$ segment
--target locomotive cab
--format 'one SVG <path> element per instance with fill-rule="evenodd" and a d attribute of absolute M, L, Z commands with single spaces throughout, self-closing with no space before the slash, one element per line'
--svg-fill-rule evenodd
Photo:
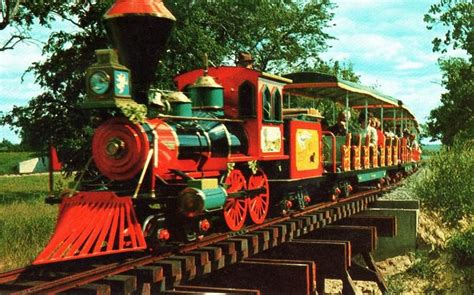
<path fill-rule="evenodd" d="M 192 96 L 195 82 L 203 76 L 207 75 L 213 78 L 217 84 L 222 85 L 224 94 L 223 111 L 225 118 L 242 123 L 245 136 L 248 140 L 246 156 L 255 157 L 259 160 L 280 159 L 289 159 L 285 154 L 284 149 L 282 101 L 283 97 L 283 87 L 292 80 L 281 77 L 241 67 L 220 66 L 222 67 L 209 68 L 206 75 L 204 69 L 199 69 L 176 76 L 175 81 L 179 90 Z M 192 109 L 202 110 L 202 106 L 195 103 Z M 248 160 L 248 157 L 241 160 Z"/>

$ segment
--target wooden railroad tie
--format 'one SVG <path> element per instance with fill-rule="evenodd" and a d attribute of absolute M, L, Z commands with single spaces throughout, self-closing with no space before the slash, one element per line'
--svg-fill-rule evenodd
<path fill-rule="evenodd" d="M 355 215 L 348 218 L 343 219 L 335 223 L 338 225 L 348 225 L 371 226 L 375 226 L 377 229 L 377 235 L 380 237 L 394 237 L 397 235 L 396 216 L 359 216 Z"/>
<path fill-rule="evenodd" d="M 357 293 L 353 281 L 354 279 L 375 281 L 383 292 L 387 290 L 386 285 L 372 258 L 371 253 L 376 248 L 377 238 L 376 226 L 328 226 L 309 233 L 289 242 L 260 253 L 237 264 L 203 278 L 185 283 L 186 284 L 212 287 L 231 288 L 246 287 L 259 290 L 265 294 L 286 294 L 290 292 L 294 294 L 309 294 L 315 291 L 324 292 L 324 285 L 325 279 L 340 279 L 343 283 L 344 293 L 350 294 Z M 360 254 L 366 266 L 359 265 L 351 259 Z M 271 279 L 264 278 L 266 270 L 271 274 Z M 302 260 L 309 268 L 307 269 L 301 266 Z M 273 284 L 266 284 L 269 280 Z M 314 264 L 307 265 L 308 261 Z M 310 282 L 318 283 L 308 283 L 308 276 Z M 293 273 L 288 273 L 289 269 Z"/>
<path fill-rule="evenodd" d="M 257 259 L 251 258 L 212 274 L 209 278 L 202 278 L 189 282 L 190 285 L 197 286 L 215 287 L 224 288 L 240 288 L 245 285 L 245 288 L 258 290 L 264 294 L 310 294 L 310 290 L 315 287 L 316 271 L 314 261 Z"/>

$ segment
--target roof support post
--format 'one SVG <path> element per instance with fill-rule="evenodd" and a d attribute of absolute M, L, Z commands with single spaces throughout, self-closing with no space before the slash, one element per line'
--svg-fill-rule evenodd
<path fill-rule="evenodd" d="M 349 95 L 347 90 L 346 89 L 345 104 L 346 110 L 345 108 L 346 123 L 345 128 L 348 133 L 349 131 L 350 116 L 349 101 Z"/>
<path fill-rule="evenodd" d="M 381 131 L 384 131 L 384 126 L 383 121 L 384 123 L 383 119 L 384 121 L 384 110 L 383 105 L 381 105 L 381 109 L 380 122 Z"/>
<path fill-rule="evenodd" d="M 403 135 L 404 127 L 404 122 L 403 113 L 403 109 L 400 109 L 400 117 L 401 121 L 400 119 L 401 122 L 400 127 L 402 135 Z"/>
<path fill-rule="evenodd" d="M 398 137 L 396 127 L 397 109 L 395 107 L 394 109 L 393 124 L 394 132 Z"/>
<path fill-rule="evenodd" d="M 365 100 L 365 121 L 366 125 L 365 128 L 369 127 L 368 126 L 368 102 L 366 98 Z"/>

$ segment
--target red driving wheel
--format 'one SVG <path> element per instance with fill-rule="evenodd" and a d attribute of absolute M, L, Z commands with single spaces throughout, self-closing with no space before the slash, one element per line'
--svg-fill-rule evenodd
<path fill-rule="evenodd" d="M 227 198 L 224 208 L 223 212 L 225 221 L 229 229 L 233 231 L 237 231 L 241 229 L 244 225 L 247 213 L 248 206 L 246 200 L 242 198 Z M 234 169 L 228 173 L 224 183 L 227 187 L 227 192 L 232 193 L 247 189 L 246 188 L 246 183 L 245 178 L 240 170 Z"/>
<path fill-rule="evenodd" d="M 264 188 L 264 192 L 261 193 L 253 198 L 249 199 L 249 210 L 250 216 L 252 220 L 255 224 L 262 224 L 264 221 L 268 213 L 270 200 L 269 191 L 268 180 L 265 174 L 262 170 L 258 170 L 254 175 L 251 175 L 248 181 L 248 188 L 249 190 L 261 188 Z"/>

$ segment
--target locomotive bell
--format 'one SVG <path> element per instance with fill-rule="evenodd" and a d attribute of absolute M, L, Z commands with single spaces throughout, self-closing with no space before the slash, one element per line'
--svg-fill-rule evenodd
<path fill-rule="evenodd" d="M 148 101 L 148 91 L 155 78 L 158 63 L 161 55 L 165 50 L 165 46 L 171 32 L 173 26 L 176 19 L 164 5 L 162 0 L 117 0 L 104 16 L 104 22 L 109 36 L 114 46 L 118 50 L 121 63 L 131 70 L 132 88 L 132 97 L 136 102 L 146 104 Z"/>

